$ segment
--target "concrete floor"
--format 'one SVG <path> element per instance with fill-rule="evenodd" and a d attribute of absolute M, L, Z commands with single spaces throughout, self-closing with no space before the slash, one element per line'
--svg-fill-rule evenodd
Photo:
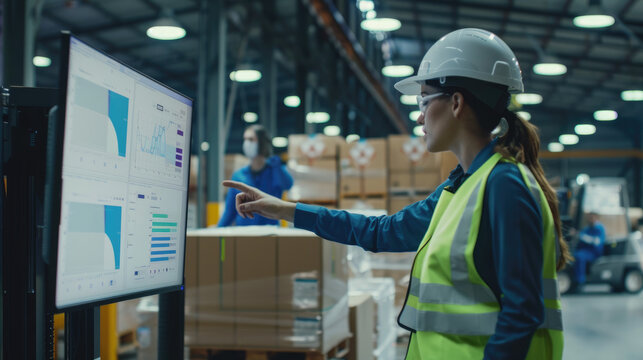
<path fill-rule="evenodd" d="M 595 286 L 587 286 L 581 294 L 564 295 L 562 300 L 565 337 L 564 360 L 590 360 L 597 359 L 636 360 L 643 359 L 643 293 L 636 295 L 610 293 L 607 286 L 593 285 Z"/>

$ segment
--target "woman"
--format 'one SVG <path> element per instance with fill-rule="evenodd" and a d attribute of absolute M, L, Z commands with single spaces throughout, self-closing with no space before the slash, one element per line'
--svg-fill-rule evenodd
<path fill-rule="evenodd" d="M 452 151 L 460 162 L 444 183 L 426 199 L 411 205 L 391 216 L 365 217 L 303 204 L 286 203 L 238 183 L 223 182 L 243 191 L 236 199 L 237 209 L 244 218 L 259 215 L 293 221 L 296 227 L 310 230 L 327 239 L 359 246 L 371 251 L 416 251 L 406 302 L 398 319 L 400 325 L 412 332 L 406 359 L 562 359 L 563 341 L 559 294 L 555 272 L 571 258 L 562 237 L 555 193 L 547 183 L 538 160 L 539 143 L 536 128 L 507 109 L 511 92 L 523 92 L 520 68 L 512 50 L 494 34 L 478 29 L 461 29 L 445 35 L 428 50 L 419 67 L 418 74 L 394 84 L 404 94 L 417 95 L 421 113 L 417 121 L 423 128 L 429 152 Z"/>
<path fill-rule="evenodd" d="M 270 137 L 264 127 L 260 125 L 253 125 L 244 130 L 243 141 L 243 151 L 245 156 L 250 159 L 250 164 L 234 172 L 231 179 L 257 188 L 270 195 L 281 198 L 283 192 L 291 188 L 294 181 L 277 156 L 272 156 L 272 146 Z M 218 226 L 223 227 L 234 224 L 238 226 L 253 225 L 278 225 L 278 220 L 258 216 L 252 219 L 239 216 L 235 210 L 235 198 L 239 191 L 231 188 L 226 195 L 226 206 L 223 214 L 219 221 Z"/>

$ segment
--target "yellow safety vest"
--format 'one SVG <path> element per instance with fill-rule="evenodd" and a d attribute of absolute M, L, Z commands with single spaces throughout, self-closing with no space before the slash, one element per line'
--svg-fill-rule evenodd
<path fill-rule="evenodd" d="M 479 231 L 486 183 L 489 175 L 499 161 L 513 162 L 518 166 L 524 180 L 540 206 L 543 220 L 543 286 L 545 310 L 545 320 L 533 336 L 526 359 L 562 359 L 563 342 L 561 306 L 556 273 L 556 260 L 559 252 L 553 218 L 544 194 L 528 168 L 512 160 L 502 159 L 501 154 L 494 154 L 460 186 L 457 192 L 442 191 L 428 229 L 418 249 L 413 265 L 407 298 L 398 319 L 400 325 L 414 331 L 411 336 L 407 357 L 412 360 L 447 359 L 482 359 L 488 339 L 495 331 L 500 305 L 492 291 L 480 276 L 475 266 L 473 254 Z"/>

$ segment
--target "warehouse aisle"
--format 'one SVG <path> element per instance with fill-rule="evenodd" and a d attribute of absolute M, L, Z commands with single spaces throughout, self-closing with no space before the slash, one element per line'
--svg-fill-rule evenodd
<path fill-rule="evenodd" d="M 643 323 L 643 293 L 637 295 L 623 294 L 615 294 L 608 292 L 609 288 L 605 286 L 587 286 L 585 293 L 572 295 L 565 295 L 562 299 L 565 334 L 565 341 L 564 360 L 572 360 L 581 359 L 585 360 L 602 359 L 635 360 L 643 358 L 643 337 L 640 328 Z"/>

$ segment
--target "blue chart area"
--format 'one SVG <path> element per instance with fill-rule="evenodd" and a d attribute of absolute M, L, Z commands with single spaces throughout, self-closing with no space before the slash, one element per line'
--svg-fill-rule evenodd
<path fill-rule="evenodd" d="M 66 243 L 64 247 L 66 259 L 66 267 L 65 272 L 72 273 L 95 272 L 120 269 L 121 235 L 121 229 L 122 207 L 116 206 L 75 202 L 69 202 L 68 207 Z"/>
<path fill-rule="evenodd" d="M 127 129 L 128 115 L 129 99 L 126 97 L 109 90 L 108 113 L 109 118 L 113 125 L 116 133 L 118 145 L 118 152 L 119 156 L 125 157 L 126 151 Z"/>
<path fill-rule="evenodd" d="M 105 221 L 105 233 L 110 240 L 113 250 L 115 265 L 115 269 L 120 269 L 120 254 L 121 232 L 121 206 L 112 206 L 104 205 Z"/>
<path fill-rule="evenodd" d="M 75 77 L 74 102 L 69 116 L 73 122 L 72 143 L 104 153 L 117 155 L 121 157 L 126 157 L 127 132 L 129 113 L 129 99 L 124 96 L 92 82 L 80 77 Z"/>
<path fill-rule="evenodd" d="M 152 134 L 143 134 L 139 131 L 138 138 L 139 151 L 162 158 L 168 163 L 172 164 L 174 161 L 176 151 L 176 147 L 167 143 L 166 130 L 166 126 L 155 125 Z"/>

